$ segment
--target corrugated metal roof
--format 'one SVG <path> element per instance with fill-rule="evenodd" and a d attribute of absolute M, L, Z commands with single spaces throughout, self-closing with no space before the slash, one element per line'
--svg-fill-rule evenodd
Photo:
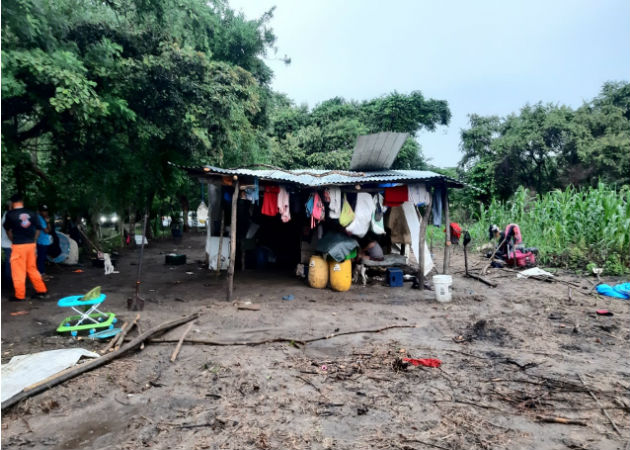
<path fill-rule="evenodd" d="M 213 166 L 191 167 L 182 166 L 171 163 L 170 164 L 185 170 L 191 175 L 201 178 L 210 178 L 218 176 L 233 175 L 248 177 L 256 177 L 264 181 L 273 181 L 279 183 L 297 184 L 306 187 L 321 187 L 333 185 L 348 185 L 378 183 L 399 183 L 426 182 L 430 184 L 439 184 L 445 182 L 448 186 L 461 188 L 469 185 L 458 180 L 430 171 L 406 170 L 383 170 L 359 172 L 354 171 L 307 169 L 287 170 L 269 169 L 259 170 L 246 168 L 226 169 Z"/>
<path fill-rule="evenodd" d="M 380 132 L 380 133 L 358 136 L 356 144 L 353 153 L 350 168 L 352 170 L 386 170 L 390 168 L 404 143 L 409 135 L 408 133 Z"/>

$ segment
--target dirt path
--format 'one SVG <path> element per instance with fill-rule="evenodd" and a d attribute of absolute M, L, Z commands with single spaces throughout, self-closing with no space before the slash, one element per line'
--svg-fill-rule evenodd
<path fill-rule="evenodd" d="M 433 301 L 433 292 L 412 290 L 408 282 L 401 288 L 353 286 L 347 293 L 311 289 L 289 275 L 270 272 L 236 274 L 235 298 L 261 304 L 261 311 L 242 311 L 225 302 L 224 283 L 194 261 L 203 259 L 203 236 L 191 235 L 178 248 L 168 242 L 152 244 L 147 250 L 143 292 L 148 301 L 140 319 L 143 329 L 197 310 L 202 312 L 188 337 L 226 342 L 262 340 L 282 336 L 300 340 L 345 331 L 374 329 L 391 325 L 416 325 L 372 334 L 350 334 L 301 346 L 283 342 L 256 346 L 184 345 L 175 364 L 168 361 L 175 343 L 156 343 L 24 401 L 2 415 L 2 444 L 5 448 L 104 449 L 114 448 L 201 449 L 288 448 L 471 449 L 624 449 L 630 435 L 629 302 L 585 295 L 591 285 L 575 276 L 561 276 L 588 289 L 573 287 L 570 299 L 567 285 L 516 279 L 512 273 L 490 272 L 500 285 L 495 289 L 455 275 L 453 302 L 444 304 Z M 83 273 L 73 273 L 74 268 L 54 268 L 49 286 L 53 299 L 22 304 L 7 303 L 3 292 L 2 315 L 2 362 L 17 354 L 77 346 L 97 350 L 105 344 L 56 336 L 54 330 L 64 315 L 55 300 L 100 285 L 108 296 L 105 305 L 122 319 L 134 318 L 126 309 L 126 299 L 133 294 L 137 255 L 127 251 L 118 262 L 119 274 L 104 277 L 102 270 L 86 266 Z M 398 358 L 439 358 L 444 364 L 438 369 L 400 365 Z M 187 253 L 189 265 L 165 267 L 163 254 L 175 251 Z M 622 431 L 620 437 L 577 377 L 579 373 Z M 544 423 L 537 416 L 565 417 L 582 421 L 587 426 Z M 453 256 L 452 272 L 463 271 L 461 251 Z M 613 311 L 613 317 L 596 316 L 598 307 Z M 164 336 L 177 339 L 184 325 Z M 21 309 L 26 315 L 10 316 Z M 281 300 L 290 293 L 295 300 Z"/>

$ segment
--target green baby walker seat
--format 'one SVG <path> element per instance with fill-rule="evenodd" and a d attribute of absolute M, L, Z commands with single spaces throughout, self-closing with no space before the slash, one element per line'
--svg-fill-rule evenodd
<path fill-rule="evenodd" d="M 69 332 L 72 336 L 76 337 L 79 332 L 87 330 L 90 335 L 94 335 L 97 331 L 112 330 L 117 320 L 114 313 L 110 312 L 103 312 L 98 309 L 101 304 L 105 301 L 107 295 L 100 293 L 100 285 L 84 295 L 77 295 L 65 297 L 58 301 L 58 306 L 64 308 L 70 308 L 78 314 L 69 316 L 63 319 L 56 331 L 59 333 L 64 333 Z"/>

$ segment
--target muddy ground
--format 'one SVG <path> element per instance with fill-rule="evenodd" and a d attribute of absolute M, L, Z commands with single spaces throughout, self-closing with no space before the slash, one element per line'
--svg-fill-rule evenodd
<path fill-rule="evenodd" d="M 488 276 L 500 284 L 496 289 L 462 277 L 463 259 L 460 249 L 453 255 L 454 299 L 449 303 L 436 303 L 433 292 L 381 286 L 354 286 L 346 293 L 312 289 L 286 272 L 237 272 L 235 298 L 260 304 L 260 311 L 242 311 L 225 301 L 225 282 L 196 263 L 203 258 L 203 236 L 191 234 L 177 247 L 171 242 L 153 243 L 147 248 L 142 290 L 148 300 L 140 321 L 143 331 L 169 319 L 200 311 L 189 337 L 228 343 L 282 337 L 299 340 L 349 331 L 371 330 L 393 325 L 416 326 L 373 333 L 350 334 L 305 344 L 279 342 L 255 346 L 184 345 L 175 363 L 169 361 L 175 343 L 154 343 L 24 401 L 2 413 L 2 448 L 49 449 L 248 449 L 372 448 L 381 449 L 626 449 L 630 431 L 629 302 L 589 295 L 593 282 L 566 273 L 559 278 L 577 284 L 570 289 L 567 284 L 518 279 L 511 273 L 493 269 Z M 108 296 L 104 306 L 125 321 L 136 315 L 126 309 L 126 299 L 133 294 L 138 253 L 125 250 L 117 264 L 121 273 L 105 277 L 102 270 L 85 265 L 81 274 L 68 267 L 51 267 L 50 299 L 22 304 L 8 303 L 6 290 L 2 298 L 2 363 L 19 354 L 76 346 L 96 350 L 106 343 L 58 336 L 54 330 L 65 315 L 55 300 L 100 285 Z M 441 368 L 405 366 L 398 358 L 440 358 Z M 187 253 L 189 265 L 164 266 L 164 254 L 174 251 Z M 575 419 L 583 426 L 542 422 L 542 416 Z M 578 377 L 578 373 L 618 427 L 620 436 Z M 185 325 L 166 333 L 167 338 L 179 338 Z M 485 262 L 475 254 L 470 264 L 478 269 Z M 614 312 L 613 316 L 595 315 L 601 307 Z M 436 251 L 436 261 L 441 268 L 441 252 Z M 292 293 L 294 300 L 281 299 Z"/>

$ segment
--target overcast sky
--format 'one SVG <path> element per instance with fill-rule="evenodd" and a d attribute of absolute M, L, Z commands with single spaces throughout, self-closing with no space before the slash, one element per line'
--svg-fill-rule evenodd
<path fill-rule="evenodd" d="M 270 24 L 277 37 L 278 57 L 286 55 L 292 59 L 290 66 L 269 58 L 268 63 L 274 72 L 273 89 L 287 94 L 298 104 L 307 103 L 310 107 L 335 96 L 358 100 L 370 99 L 395 91 L 403 93 L 419 90 L 427 97 L 447 100 L 453 115 L 450 126 L 417 135 L 425 155 L 437 166 L 454 166 L 459 160 L 460 129 L 467 127 L 467 114 L 506 115 L 529 103 L 541 101 L 577 106 L 597 95 L 606 80 L 628 80 L 630 76 L 630 2 L 626 0 L 534 1 L 434 1 L 320 0 L 307 2 L 295 0 L 229 0 L 230 5 L 250 18 L 256 18 L 275 4 L 276 9 Z"/>

